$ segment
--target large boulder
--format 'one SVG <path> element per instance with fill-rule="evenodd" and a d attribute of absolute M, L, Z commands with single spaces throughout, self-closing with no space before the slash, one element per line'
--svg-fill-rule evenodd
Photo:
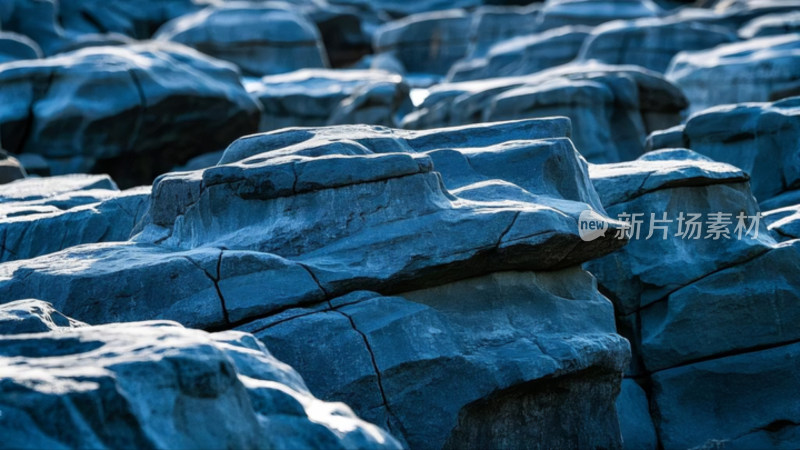
<path fill-rule="evenodd" d="M 289 4 L 275 3 L 248 3 L 235 2 L 217 7 L 210 7 L 195 13 L 179 17 L 161 27 L 154 37 L 159 40 L 167 40 L 184 44 L 216 58 L 235 63 L 246 75 L 259 76 L 283 73 L 305 68 L 318 68 L 327 66 L 327 59 L 318 28 L 308 18 L 294 10 Z"/>
<path fill-rule="evenodd" d="M 290 129 L 245 137 L 231 145 L 214 168 L 164 175 L 155 182 L 148 212 L 129 242 L 89 244 L 22 261 L 0 263 L 0 300 L 41 298 L 52 302 L 60 311 L 90 324 L 169 318 L 190 327 L 248 330 L 276 349 L 309 380 L 312 390 L 326 400 L 346 401 L 362 416 L 381 425 L 415 448 L 523 446 L 535 441 L 540 448 L 587 446 L 595 442 L 616 449 L 621 442 L 614 402 L 629 354 L 628 342 L 615 333 L 612 304 L 598 292 L 594 278 L 577 266 L 622 247 L 626 241 L 611 237 L 621 224 L 606 217 L 582 159 L 566 137 L 570 126 L 565 119 L 546 119 L 423 131 L 396 130 L 362 125 Z M 586 214 L 602 222 L 609 235 L 587 240 L 578 224 Z"/>
<path fill-rule="evenodd" d="M 456 9 L 445 11 L 418 14 L 385 24 L 375 31 L 373 45 L 376 53 L 391 55 L 398 59 L 409 73 L 428 73 L 436 75 L 445 75 L 453 64 L 467 55 L 469 48 L 469 41 L 465 39 L 469 32 L 472 21 L 471 16 L 464 10 Z"/>
<path fill-rule="evenodd" d="M 753 193 L 761 203 L 782 193 L 800 187 L 800 96 L 773 103 L 753 103 L 721 106 L 702 111 L 690 117 L 686 124 L 669 130 L 668 136 L 664 132 L 650 140 L 652 149 L 676 144 L 687 147 L 714 160 L 729 163 L 742 169 L 750 175 Z"/>
<path fill-rule="evenodd" d="M 247 83 L 248 91 L 259 100 L 263 109 L 260 126 L 260 131 L 270 131 L 291 126 L 321 126 L 331 124 L 362 123 L 391 126 L 397 125 L 397 117 L 403 107 L 408 106 L 410 88 L 399 75 L 377 70 L 343 70 L 308 69 L 290 73 L 265 77 Z"/>
<path fill-rule="evenodd" d="M 567 116 L 573 122 L 572 137 L 576 146 L 590 162 L 614 162 L 634 159 L 643 152 L 646 134 L 651 130 L 660 129 L 680 123 L 680 114 L 687 104 L 681 92 L 657 73 L 632 66 L 612 66 L 589 63 L 564 66 L 544 71 L 531 76 L 498 78 L 456 83 L 443 83 L 430 89 L 430 94 L 416 110 L 405 116 L 403 126 L 409 128 L 422 128 L 497 120 L 504 120 L 556 116 Z"/>
<path fill-rule="evenodd" d="M 532 74 L 570 62 L 576 58 L 591 28 L 579 26 L 566 26 L 539 33 L 510 38 L 492 45 L 483 55 L 470 57 L 453 65 L 447 76 L 449 81 L 458 81 Z"/>
<path fill-rule="evenodd" d="M 605 24 L 595 28 L 587 39 L 579 57 L 585 60 L 593 59 L 608 64 L 636 65 L 662 73 L 666 71 L 675 55 L 682 51 L 701 50 L 736 41 L 738 37 L 726 28 L 685 20 L 654 19 L 650 18 L 630 21 L 617 21 Z"/>
<path fill-rule="evenodd" d="M 116 47 L 95 47 L 33 62 L 22 61 L 0 65 L 0 100 L 4 104 L 0 119 L 4 148 L 14 153 L 36 153 L 48 159 L 52 174 L 96 171 L 109 173 L 124 186 L 148 183 L 157 175 L 199 154 L 224 148 L 234 139 L 257 129 L 260 107 L 244 89 L 234 68 L 180 45 L 163 43 Z"/>
<path fill-rule="evenodd" d="M 742 42 L 723 45 L 711 49 L 692 52 L 682 52 L 675 56 L 666 74 L 667 78 L 681 88 L 689 99 L 691 112 L 696 112 L 717 105 L 745 102 L 763 102 L 777 100 L 796 95 L 800 90 L 800 33 L 757 38 Z"/>
<path fill-rule="evenodd" d="M 397 441 L 379 428 L 361 420 L 345 405 L 321 402 L 309 392 L 300 376 L 290 367 L 274 358 L 260 342 L 245 333 L 227 332 L 213 334 L 187 329 L 173 322 L 143 322 L 92 327 L 70 321 L 43 302 L 29 300 L 0 306 L 0 360 L 3 366 L 0 401 L 4 415 L 0 423 L 4 447 L 26 449 L 49 448 L 185 448 L 203 447 L 236 448 L 339 448 L 344 449 L 401 448 Z"/>

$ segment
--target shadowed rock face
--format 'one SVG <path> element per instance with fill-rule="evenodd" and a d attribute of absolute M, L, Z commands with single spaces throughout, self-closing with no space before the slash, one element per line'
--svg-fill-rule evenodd
<path fill-rule="evenodd" d="M 231 67 L 176 44 L 142 44 L 128 47 L 97 47 L 39 61 L 22 61 L 0 66 L 0 97 L 4 105 L 0 120 L 4 148 L 15 153 L 36 153 L 48 159 L 53 174 L 99 171 L 108 172 L 124 186 L 149 182 L 156 175 L 193 156 L 225 146 L 237 137 L 256 130 L 260 108 L 240 84 L 237 72 Z"/>
<path fill-rule="evenodd" d="M 210 7 L 196 13 L 179 17 L 161 27 L 155 35 L 156 39 L 182 43 L 206 54 L 236 64 L 246 75 L 260 76 L 289 72 L 299 69 L 325 67 L 327 59 L 318 28 L 309 19 L 293 10 L 289 4 L 269 4 L 265 5 L 234 3 L 228 6 Z"/>
<path fill-rule="evenodd" d="M 566 137 L 570 126 L 565 119 L 545 119 L 425 131 L 408 131 L 360 125 L 286 130 L 246 137 L 231 145 L 216 166 L 204 170 L 166 174 L 154 183 L 147 214 L 129 242 L 83 245 L 31 259 L 0 264 L 0 299 L 45 298 L 66 314 L 91 324 L 168 318 L 196 328 L 247 330 L 276 350 L 279 356 L 298 370 L 322 399 L 348 402 L 360 416 L 379 424 L 415 448 L 494 444 L 521 445 L 535 438 L 545 447 L 599 441 L 614 449 L 620 445 L 614 402 L 629 353 L 628 343 L 614 332 L 612 304 L 597 291 L 593 277 L 575 266 L 621 247 L 626 241 L 610 238 L 620 224 L 606 219 L 584 162 Z M 579 235 L 578 217 L 588 209 L 605 221 L 610 235 L 586 242 Z M 477 419 L 496 430 L 517 431 L 476 438 L 469 430 Z M 560 417 L 565 425 L 559 429 L 536 425 L 539 417 Z M 555 398 L 581 399 L 580 404 L 553 405 Z M 573 426 L 585 430 L 584 440 L 574 440 Z"/>
<path fill-rule="evenodd" d="M 382 430 L 357 418 L 346 405 L 325 403 L 313 397 L 298 374 L 275 358 L 252 336 L 239 332 L 209 333 L 186 329 L 173 322 L 143 322 L 92 327 L 72 320 L 54 311 L 49 304 L 34 299 L 0 306 L 0 357 L 3 377 L 0 388 L 3 419 L 0 423 L 4 446 L 16 448 L 186 448 L 214 444 L 241 448 L 400 448 L 400 444 Z"/>

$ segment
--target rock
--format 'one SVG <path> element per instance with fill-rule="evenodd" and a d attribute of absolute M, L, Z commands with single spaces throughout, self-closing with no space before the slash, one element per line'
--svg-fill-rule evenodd
<path fill-rule="evenodd" d="M 17 33 L 7 32 L 0 32 L 0 63 L 21 60 L 42 58 L 42 52 L 38 45 L 33 41 L 25 36 Z"/>
<path fill-rule="evenodd" d="M 619 446 L 619 430 L 613 407 L 619 384 L 618 373 L 626 359 L 627 344 L 613 334 L 610 305 L 594 290 L 591 276 L 576 269 L 543 273 L 500 273 L 388 298 L 364 292 L 333 300 L 324 310 L 299 310 L 244 326 L 296 367 L 306 378 L 312 390 L 325 398 L 347 399 L 364 417 L 387 426 L 405 438 L 411 448 L 515 447 L 536 442 L 531 448 L 578 447 L 585 445 Z M 567 431 L 578 427 L 585 432 L 578 434 Z M 293 338 L 299 335 L 307 336 L 305 343 Z"/>
<path fill-rule="evenodd" d="M 249 96 L 240 83 L 238 74 L 231 66 L 208 58 L 181 45 L 161 43 L 119 47 L 95 47 L 35 62 L 22 61 L 0 66 L 0 98 L 5 106 L 0 114 L 4 148 L 15 153 L 37 153 L 48 159 L 53 174 L 94 171 L 109 173 L 124 186 L 147 183 L 155 176 L 194 156 L 223 147 L 239 136 L 256 130 L 260 106 Z M 113 101 L 108 101 L 106 96 L 113 96 Z"/>
<path fill-rule="evenodd" d="M 25 178 L 27 174 L 25 169 L 22 165 L 19 160 L 9 155 L 0 149 L 0 184 L 5 184 L 17 180 Z"/>
<path fill-rule="evenodd" d="M 174 172 L 189 171 L 204 169 L 216 165 L 223 154 L 224 150 L 213 152 L 211 152 L 197 156 L 188 161 L 185 165 L 177 167 L 173 169 Z"/>
<path fill-rule="evenodd" d="M 662 10 L 650 0 L 547 0 L 540 13 L 539 28 L 543 30 L 555 28 L 567 25 L 581 25 L 594 26 L 614 20 L 626 20 L 658 16 Z"/>
<path fill-rule="evenodd" d="M 797 204 L 765 212 L 763 218 L 768 226 L 768 229 L 774 233 L 783 240 L 794 239 L 800 239 L 800 203 Z"/>
<path fill-rule="evenodd" d="M 325 67 L 327 59 L 319 31 L 309 19 L 293 10 L 289 4 L 275 3 L 234 3 L 217 7 L 213 6 L 194 13 L 179 17 L 161 27 L 154 37 L 159 40 L 169 40 L 187 45 L 213 57 L 234 63 L 247 75 L 259 76 L 289 72 L 299 69 Z"/>
<path fill-rule="evenodd" d="M 645 367 L 652 372 L 712 358 L 791 343 L 800 340 L 800 331 L 794 325 L 800 318 L 800 282 L 795 275 L 800 269 L 800 241 L 792 241 L 778 245 L 764 254 L 742 261 L 732 267 L 725 267 L 671 293 L 664 301 L 641 310 L 639 314 L 641 323 L 641 354 Z"/>
<path fill-rule="evenodd" d="M 590 27 L 572 26 L 566 26 L 547 31 L 513 38 L 493 44 L 481 57 L 473 57 L 454 64 L 447 76 L 448 80 L 453 82 L 479 79 L 532 74 L 570 62 L 578 56 L 579 51 L 590 31 Z"/>
<path fill-rule="evenodd" d="M 428 73 L 438 75 L 445 75 L 453 64 L 467 54 L 469 43 L 463 38 L 469 34 L 472 19 L 469 14 L 463 10 L 452 10 L 417 14 L 383 25 L 375 32 L 373 46 L 377 54 L 388 54 L 397 58 L 409 72 Z"/>
<path fill-rule="evenodd" d="M 607 64 L 636 65 L 658 72 L 665 73 L 675 55 L 682 51 L 702 50 L 737 41 L 736 35 L 725 28 L 691 21 L 649 18 L 629 21 L 616 21 L 599 26 L 592 31 L 581 51 L 580 58 L 584 60 L 596 60 Z"/>
<path fill-rule="evenodd" d="M 389 0 L 328 0 L 333 5 L 349 6 L 357 8 L 363 13 L 368 11 L 383 17 L 402 17 L 416 14 L 450 9 L 455 8 L 473 8 L 478 6 L 482 3 L 481 0 L 427 0 L 419 1 Z"/>
<path fill-rule="evenodd" d="M 147 209 L 150 193 L 149 186 L 120 192 L 113 190 L 87 190 L 71 192 L 35 201 L 11 202 L 0 204 L 0 235 L 2 239 L 0 253 L 0 261 L 21 260 L 59 251 L 80 244 L 103 242 L 125 241 L 129 239 L 132 231 Z"/>
<path fill-rule="evenodd" d="M 743 26 L 739 31 L 740 36 L 744 39 L 750 39 L 760 37 L 770 36 L 800 32 L 800 12 L 790 12 L 792 13 L 774 14 L 765 15 L 754 19 Z"/>
<path fill-rule="evenodd" d="M 341 70 L 307 69 L 286 74 L 263 77 L 257 82 L 247 83 L 248 91 L 259 100 L 263 109 L 260 127 L 261 131 L 269 131 L 291 126 L 322 126 L 328 124 L 363 123 L 392 126 L 396 124 L 396 116 L 403 105 L 410 102 L 408 96 L 410 89 L 401 76 L 382 71 L 370 70 Z"/>
<path fill-rule="evenodd" d="M 228 148 L 216 166 L 201 171 L 168 173 L 154 182 L 149 210 L 128 242 L 83 244 L 31 259 L 0 263 L 0 302 L 41 297 L 69 316 L 91 324 L 171 318 L 193 328 L 248 330 L 276 350 L 308 379 L 312 391 L 326 400 L 349 402 L 362 417 L 386 427 L 413 448 L 519 447 L 536 441 L 538 448 L 598 446 L 620 448 L 620 434 L 615 407 L 622 372 L 629 362 L 629 344 L 615 332 L 613 306 L 597 289 L 595 279 L 578 265 L 618 249 L 625 241 L 611 237 L 622 225 L 607 218 L 588 177 L 586 164 L 567 138 L 568 120 L 555 118 L 422 131 L 397 130 L 365 125 L 289 129 L 242 138 Z M 176 404 L 160 370 L 164 362 L 148 353 L 163 348 L 193 363 L 191 374 L 218 381 L 223 376 L 205 369 L 225 367 L 210 349 L 199 362 L 181 353 L 184 334 L 206 342 L 247 342 L 247 353 L 262 362 L 266 351 L 245 334 L 223 339 L 165 324 L 143 323 L 80 328 L 45 339 L 73 338 L 81 347 L 123 392 L 150 392 L 149 382 L 159 383 L 158 400 Z M 158 415 L 149 436 L 162 426 L 171 431 L 163 447 L 190 446 L 208 432 L 244 447 L 261 429 L 241 428 L 250 421 L 222 399 L 226 419 L 208 418 L 216 404 L 193 405 L 185 416 L 202 413 L 214 426 L 181 428 Z M 239 366 L 236 352 L 227 376 L 275 373 L 251 360 Z M 588 210 L 607 233 L 586 241 L 579 224 Z M 363 425 L 337 428 L 340 439 L 347 429 L 362 437 L 352 447 L 381 441 Z M 64 365 L 68 344 L 36 344 L 37 351 L 56 346 L 65 354 L 38 364 Z M 151 365 L 114 373 L 114 367 L 132 367 L 121 360 L 147 361 Z M 137 436 L 135 429 L 111 434 L 115 448 L 124 436 Z M 114 407 L 148 424 L 137 408 Z M 24 367 L 19 373 L 42 374 L 49 366 Z M 303 432 L 275 432 L 266 436 L 294 439 Z M 182 386 L 209 387 L 192 378 Z M 122 336 L 137 336 L 135 350 Z M 137 395 L 153 411 L 153 398 Z M 117 430 L 103 417 L 104 430 Z M 309 442 L 331 442 L 315 435 Z M 169 363 L 172 374 L 181 364 Z"/>
<path fill-rule="evenodd" d="M 49 55 L 57 51 L 66 39 L 65 32 L 57 20 L 57 8 L 54 0 L 6 0 L 0 8 L 0 20 L 3 30 L 26 36 L 35 42 L 43 53 Z"/>
<path fill-rule="evenodd" d="M 33 299 L 27 299 L 8 303 L 0 306 L 0 337 L 10 335 L 40 333 L 63 330 L 87 325 L 65 316 L 53 308 L 49 303 Z"/>
<path fill-rule="evenodd" d="M 777 100 L 795 95 L 800 86 L 800 37 L 800 33 L 758 38 L 738 43 L 723 45 L 708 50 L 693 52 L 683 52 L 676 55 L 667 72 L 667 78 L 681 88 L 689 99 L 691 112 L 697 112 L 716 105 L 746 102 L 763 102 Z"/>
<path fill-rule="evenodd" d="M 141 40 L 150 38 L 159 27 L 172 19 L 199 11 L 212 2 L 201 0 L 123 0 L 117 1 L 112 4 L 101 0 L 59 0 L 58 21 L 66 29 L 73 32 L 83 34 L 108 33 L 117 33 Z"/>
<path fill-rule="evenodd" d="M 22 166 L 27 174 L 42 177 L 46 177 L 50 176 L 50 167 L 48 162 L 40 155 L 29 153 L 16 155 L 16 158 Z"/>
<path fill-rule="evenodd" d="M 312 397 L 299 374 L 272 356 L 267 349 L 250 335 L 236 332 L 209 333 L 186 329 L 175 323 L 154 321 L 91 327 L 50 326 L 54 331 L 0 337 L 0 353 L 4 370 L 3 382 L 0 386 L 3 419 L 0 423 L 5 445 L 17 448 L 89 447 L 98 448 L 181 448 L 201 446 L 251 448 L 400 448 L 400 443 L 379 428 L 361 420 L 345 405 L 326 403 Z M 27 305 L 17 303 L 0 308 L 4 317 Z M 39 303 L 32 306 L 45 312 L 44 319 L 55 314 L 48 305 Z M 42 314 L 32 311 L 22 316 L 35 317 Z"/>
<path fill-rule="evenodd" d="M 540 5 L 534 3 L 526 6 L 482 6 L 473 12 L 469 38 L 470 42 L 469 58 L 476 58 L 485 56 L 486 52 L 496 43 L 515 37 L 528 35 L 536 31 L 536 20 L 539 13 Z"/>
<path fill-rule="evenodd" d="M 720 269 L 748 260 L 769 250 L 774 243 L 763 222 L 759 221 L 749 233 L 744 229 L 739 240 L 735 229 L 739 222 L 736 217 L 742 212 L 747 217 L 744 224 L 750 226 L 759 212 L 758 206 L 749 189 L 747 175 L 735 167 L 711 161 L 683 150 L 663 150 L 656 155 L 648 154 L 633 162 L 590 166 L 590 176 L 605 208 L 616 219 L 622 214 L 642 214 L 640 234 L 624 248 L 608 256 L 587 263 L 586 268 L 598 277 L 599 283 L 615 302 L 618 314 L 625 315 L 634 313 L 643 307 L 659 302 L 671 292 Z M 729 214 L 728 237 L 708 238 L 708 213 Z M 682 212 L 686 221 L 690 214 L 702 214 L 698 220 L 700 237 L 695 239 L 696 230 L 691 230 L 685 220 L 680 230 L 678 220 Z M 652 218 L 664 219 L 664 213 L 669 222 L 657 223 Z M 667 227 L 666 238 L 664 230 L 654 226 Z"/>
<path fill-rule="evenodd" d="M 621 391 L 616 401 L 616 407 L 622 435 L 623 448 L 634 450 L 658 449 L 658 440 L 650 414 L 647 396 L 642 388 L 632 379 L 623 379 L 621 386 Z"/>
<path fill-rule="evenodd" d="M 116 184 L 107 175 L 68 175 L 63 176 L 44 178 L 29 178 L 17 181 L 0 186 L 0 205 L 6 206 L 10 203 L 45 201 L 72 193 L 79 193 L 83 191 L 97 190 L 118 191 Z"/>
<path fill-rule="evenodd" d="M 661 420 L 656 422 L 664 450 L 702 447 L 714 448 L 793 448 L 798 446 L 797 418 L 800 413 L 794 392 L 799 371 L 798 356 L 800 344 L 792 344 L 733 355 L 658 372 L 653 377 L 654 397 Z"/>
<path fill-rule="evenodd" d="M 674 133 L 680 132 L 680 140 L 693 150 L 715 160 L 735 165 L 750 174 L 753 193 L 761 202 L 787 191 L 795 189 L 800 183 L 800 98 L 793 98 L 773 103 L 727 105 L 714 108 L 692 115 L 683 128 L 675 128 Z M 657 139 L 652 139 L 653 147 L 664 144 Z"/>
<path fill-rule="evenodd" d="M 404 118 L 403 126 L 409 128 L 422 128 L 497 120 L 504 120 L 563 115 L 572 119 L 574 144 L 589 161 L 598 162 L 629 160 L 642 154 L 647 131 L 671 126 L 680 123 L 680 111 L 687 105 L 679 90 L 655 73 L 631 66 L 610 66 L 591 63 L 562 66 L 529 76 L 500 78 L 469 82 L 439 84 L 430 90 L 430 94 L 417 109 Z"/>

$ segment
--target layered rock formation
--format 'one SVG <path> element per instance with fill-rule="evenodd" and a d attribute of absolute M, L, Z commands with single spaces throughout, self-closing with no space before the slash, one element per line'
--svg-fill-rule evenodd
<path fill-rule="evenodd" d="M 0 402 L 3 412 L 0 428 L 5 448 L 192 448 L 216 445 L 234 448 L 363 448 L 400 449 L 400 444 L 381 429 L 358 419 L 346 405 L 325 403 L 311 395 L 298 373 L 273 357 L 261 343 L 250 335 L 231 331 L 211 334 L 185 328 L 174 322 L 158 321 L 92 326 L 65 317 L 43 301 L 26 300 L 0 305 L 0 359 L 3 365 Z"/>
<path fill-rule="evenodd" d="M 618 248 L 626 242 L 609 236 L 586 242 L 579 236 L 579 216 L 589 209 L 614 232 L 618 223 L 605 218 L 582 159 L 566 137 L 568 123 L 561 118 L 419 132 L 360 126 L 286 130 L 243 138 L 228 148 L 217 166 L 199 171 L 167 174 L 156 181 L 141 233 L 130 242 L 82 245 L 40 257 L 0 265 L 2 299 L 42 298 L 52 302 L 60 312 L 92 324 L 171 318 L 191 327 L 247 330 L 280 352 L 278 356 L 296 368 L 323 399 L 346 401 L 363 417 L 379 424 L 414 448 L 518 446 L 536 439 L 542 447 L 604 445 L 613 449 L 621 443 L 614 405 L 623 369 L 628 365 L 628 343 L 614 332 L 612 305 L 596 289 L 593 277 L 576 266 Z M 568 431 L 578 427 L 586 431 L 579 436 Z M 290 337 L 308 335 L 302 342 Z"/>

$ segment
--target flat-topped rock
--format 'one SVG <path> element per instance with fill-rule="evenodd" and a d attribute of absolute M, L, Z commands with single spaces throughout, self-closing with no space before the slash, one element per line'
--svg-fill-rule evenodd
<path fill-rule="evenodd" d="M 661 10 L 655 3 L 650 0 L 546 0 L 540 14 L 539 29 L 549 29 L 567 25 L 581 25 L 594 26 L 614 20 L 626 20 L 658 16 Z"/>
<path fill-rule="evenodd" d="M 176 44 L 151 43 L 124 47 L 94 47 L 43 60 L 14 62 L 0 66 L 0 98 L 5 106 L 0 114 L 4 148 L 15 153 L 35 153 L 44 156 L 50 163 L 51 173 L 56 174 L 101 170 L 109 173 L 125 186 L 150 182 L 153 177 L 198 154 L 223 148 L 237 137 L 256 130 L 260 107 L 247 93 L 240 83 L 238 74 L 230 65 L 208 58 L 193 50 Z"/>
<path fill-rule="evenodd" d="M 274 358 L 253 336 L 239 332 L 209 333 L 186 329 L 173 322 L 153 321 L 92 327 L 65 324 L 54 331 L 0 336 L 0 357 L 4 370 L 2 387 L 3 420 L 0 425 L 5 445 L 21 448 L 64 447 L 121 448 L 180 448 L 202 446 L 265 448 L 402 448 L 397 441 L 381 429 L 358 418 L 346 405 L 321 402 L 309 392 L 300 376 L 290 367 Z M 13 314 L 23 306 L 18 303 L 0 307 L 0 316 Z"/>
<path fill-rule="evenodd" d="M 662 73 L 666 72 L 674 56 L 682 51 L 702 50 L 737 41 L 737 36 L 729 30 L 723 27 L 685 20 L 647 18 L 630 21 L 615 21 L 596 27 L 587 39 L 579 57 L 584 60 L 596 60 L 607 64 L 636 65 Z"/>
<path fill-rule="evenodd" d="M 680 113 L 687 105 L 679 89 L 656 73 L 632 66 L 611 66 L 593 63 L 567 65 L 547 70 L 534 75 L 439 84 L 430 89 L 430 94 L 416 110 L 405 116 L 403 126 L 409 128 L 422 128 L 497 120 L 504 120 L 565 115 L 573 121 L 572 137 L 581 153 L 592 162 L 608 162 L 634 159 L 643 152 L 646 133 L 680 123 Z"/>
<path fill-rule="evenodd" d="M 161 27 L 155 35 L 156 39 L 182 43 L 211 56 L 234 63 L 246 74 L 257 76 L 290 72 L 298 69 L 323 67 L 327 66 L 327 58 L 318 27 L 288 3 L 270 2 L 262 4 L 234 2 L 227 4 L 209 7 L 195 13 L 179 17 Z"/>
<path fill-rule="evenodd" d="M 698 113 L 689 118 L 685 126 L 674 128 L 672 141 L 680 139 L 687 147 L 712 159 L 737 166 L 750 175 L 753 192 L 760 202 L 795 188 L 800 181 L 800 147 L 797 142 L 800 137 L 800 102 L 797 97 L 773 103 L 750 103 L 715 107 Z M 653 146 L 664 145 L 665 140 L 653 138 Z"/>
<path fill-rule="evenodd" d="M 566 26 L 538 33 L 533 33 L 504 40 L 491 45 L 484 54 L 468 58 L 453 65 L 448 74 L 447 79 L 454 82 L 480 79 L 531 74 L 567 63 L 576 58 L 591 28 L 582 26 Z"/>
<path fill-rule="evenodd" d="M 692 52 L 683 52 L 675 56 L 666 74 L 667 78 L 681 88 L 690 102 L 690 111 L 695 112 L 717 105 L 745 102 L 763 102 L 777 100 L 795 95 L 800 86 L 800 62 L 800 33 L 757 38 L 742 42 L 723 45 L 707 50 Z"/>
<path fill-rule="evenodd" d="M 396 125 L 396 118 L 401 108 L 410 102 L 408 97 L 410 89 L 401 76 L 378 70 L 343 70 L 306 69 L 290 73 L 264 77 L 257 81 L 247 83 L 248 91 L 258 99 L 263 109 L 260 126 L 260 131 L 269 131 L 291 126 L 322 126 L 330 124 L 363 123 L 391 126 Z"/>

